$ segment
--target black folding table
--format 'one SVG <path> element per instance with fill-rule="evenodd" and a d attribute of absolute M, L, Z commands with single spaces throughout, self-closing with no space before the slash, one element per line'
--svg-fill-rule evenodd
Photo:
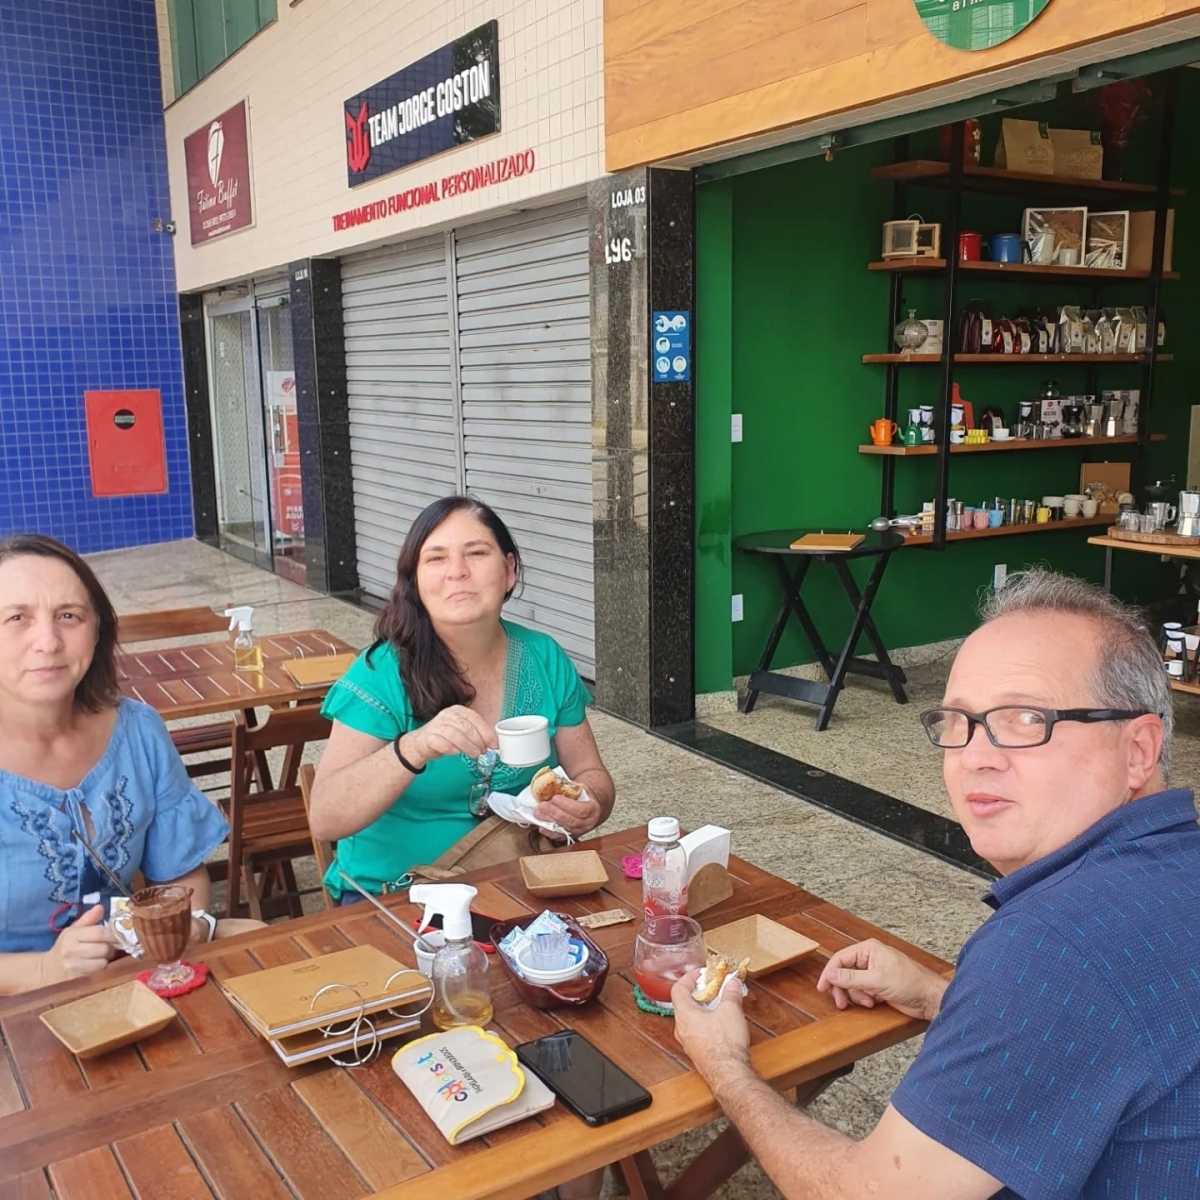
<path fill-rule="evenodd" d="M 761 691 L 819 706 L 816 730 L 825 731 L 847 674 L 856 673 L 886 680 L 898 704 L 907 702 L 905 673 L 891 661 L 869 612 L 892 553 L 903 544 L 903 537 L 892 531 L 868 531 L 852 550 L 835 550 L 819 547 L 792 548 L 792 543 L 813 530 L 792 529 L 752 534 L 734 539 L 739 552 L 769 556 L 775 564 L 784 598 L 757 666 L 750 678 L 749 687 L 739 706 L 743 713 L 751 712 Z M 799 593 L 813 563 L 830 564 L 840 580 L 855 614 L 836 661 L 825 645 Z M 826 675 L 828 682 L 801 679 L 771 671 L 771 663 L 791 614 L 795 614 Z M 874 559 L 865 587 L 860 591 L 848 565 L 851 559 Z M 858 640 L 865 635 L 875 653 L 877 662 L 856 656 Z M 795 569 L 789 569 L 789 558 L 795 561 Z"/>

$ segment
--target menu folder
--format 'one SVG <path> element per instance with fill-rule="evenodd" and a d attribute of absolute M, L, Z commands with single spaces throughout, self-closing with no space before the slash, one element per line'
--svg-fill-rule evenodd
<path fill-rule="evenodd" d="M 259 1033 L 271 1040 L 331 1026 L 401 1004 L 427 999 L 432 989 L 428 978 L 371 945 L 364 945 L 222 980 L 221 987 Z"/>
<path fill-rule="evenodd" d="M 314 656 L 285 661 L 281 664 L 283 669 L 300 688 L 317 687 L 330 685 L 340 679 L 355 661 L 357 655 L 352 653 Z"/>
<path fill-rule="evenodd" d="M 864 540 L 864 535 L 851 533 L 841 534 L 808 533 L 792 541 L 789 548 L 797 549 L 837 551 L 851 551 Z"/>
<path fill-rule="evenodd" d="M 520 1067 L 515 1055 L 499 1037 L 476 1026 L 463 1026 L 417 1039 L 400 1048 L 392 1058 L 393 1069 L 452 1146 L 534 1115 L 553 1106 L 555 1096 L 540 1080 Z"/>

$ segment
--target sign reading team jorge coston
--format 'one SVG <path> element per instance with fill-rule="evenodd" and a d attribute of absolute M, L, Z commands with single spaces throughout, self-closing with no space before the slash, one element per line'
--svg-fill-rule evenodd
<path fill-rule="evenodd" d="M 353 187 L 466 143 L 501 131 L 497 21 L 488 22 L 344 102 L 348 182 Z"/>

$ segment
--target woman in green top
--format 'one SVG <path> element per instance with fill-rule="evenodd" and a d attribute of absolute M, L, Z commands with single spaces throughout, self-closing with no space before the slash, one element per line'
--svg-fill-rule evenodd
<path fill-rule="evenodd" d="M 520 579 L 520 554 L 506 526 L 491 509 L 470 497 L 454 496 L 434 502 L 416 518 L 401 549 L 393 592 L 375 627 L 376 641 L 329 692 L 322 711 L 333 720 L 332 733 L 318 768 L 311 803 L 311 828 L 316 837 L 338 841 L 336 858 L 324 881 L 332 894 L 351 896 L 338 871 L 342 871 L 374 893 L 405 883 L 405 873 L 415 865 L 432 863 L 479 824 L 470 799 L 484 790 L 477 757 L 497 746 L 494 725 L 509 716 L 538 714 L 548 718 L 552 749 L 548 765 L 560 765 L 587 793 L 578 802 L 558 796 L 538 807 L 538 819 L 555 822 L 574 837 L 588 832 L 609 817 L 616 796 L 613 782 L 602 762 L 584 711 L 588 696 L 572 663 L 552 637 L 502 619 L 501 610 Z M 539 767 L 517 770 L 498 763 L 489 781 L 493 790 L 519 794 Z"/>

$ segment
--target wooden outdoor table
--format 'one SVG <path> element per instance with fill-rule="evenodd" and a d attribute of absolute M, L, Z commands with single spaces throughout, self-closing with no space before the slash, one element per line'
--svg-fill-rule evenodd
<path fill-rule="evenodd" d="M 120 652 L 117 658 L 120 693 L 151 705 L 168 721 L 177 719 L 252 709 L 256 706 L 280 705 L 321 699 L 327 687 L 300 687 L 280 665 L 295 658 L 354 652 L 354 648 L 338 638 L 319 629 L 258 638 L 265 664 L 262 672 L 235 671 L 232 642 L 221 640 L 187 645 L 170 649 Z"/>
<path fill-rule="evenodd" d="M 642 1013 L 633 1002 L 632 958 L 635 924 L 593 931 L 611 960 L 610 975 L 598 1001 L 581 1009 L 532 1010 L 520 1002 L 502 964 L 491 966 L 494 1028 L 511 1046 L 569 1025 L 579 1030 L 652 1092 L 653 1104 L 644 1111 L 593 1130 L 558 1105 L 542 1115 L 455 1148 L 447 1144 L 390 1068 L 396 1040 L 367 1068 L 344 1069 L 327 1062 L 289 1070 L 248 1027 L 213 983 L 173 1001 L 181 1019 L 150 1039 L 97 1059 L 79 1062 L 39 1021 L 39 1012 L 128 979 L 142 964 L 115 963 L 103 974 L 0 1000 L 0 1030 L 8 1054 L 0 1054 L 0 1199 L 125 1200 L 135 1197 L 298 1197 L 302 1200 L 344 1200 L 367 1195 L 393 1200 L 520 1200 L 607 1162 L 636 1158 L 648 1181 L 642 1195 L 708 1195 L 737 1163 L 701 1156 L 683 1178 L 687 1189 L 663 1193 L 649 1173 L 648 1148 L 719 1115 L 710 1092 L 676 1043 L 671 1019 Z M 793 966 L 751 983 L 746 1003 L 757 1072 L 779 1090 L 817 1082 L 867 1055 L 918 1034 L 925 1025 L 885 1006 L 841 1012 L 815 986 L 825 959 L 819 951 Z M 412 965 L 412 942 L 366 902 L 261 929 L 211 946 L 205 958 L 219 979 L 369 942 Z M 700 918 L 707 929 L 758 912 L 819 941 L 824 953 L 868 937 L 880 938 L 940 972 L 948 965 L 751 864 L 731 858 L 735 895 Z M 619 861 L 645 844 L 644 828 L 589 841 L 607 864 L 610 884 L 594 896 L 548 902 L 575 915 L 619 905 L 639 909 L 640 883 L 624 879 Z M 525 892 L 516 861 L 463 876 L 481 886 L 480 909 L 501 916 L 547 906 Z M 411 919 L 419 911 L 395 895 L 388 905 Z"/>
<path fill-rule="evenodd" d="M 1200 560 L 1200 546 L 1145 543 L 1121 540 L 1104 535 L 1087 538 L 1087 544 L 1105 548 L 1104 588 L 1111 592 L 1112 566 L 1112 556 L 1114 550 L 1130 551 L 1135 553 L 1152 554 L 1159 557 L 1169 557 L 1184 560 Z"/>

